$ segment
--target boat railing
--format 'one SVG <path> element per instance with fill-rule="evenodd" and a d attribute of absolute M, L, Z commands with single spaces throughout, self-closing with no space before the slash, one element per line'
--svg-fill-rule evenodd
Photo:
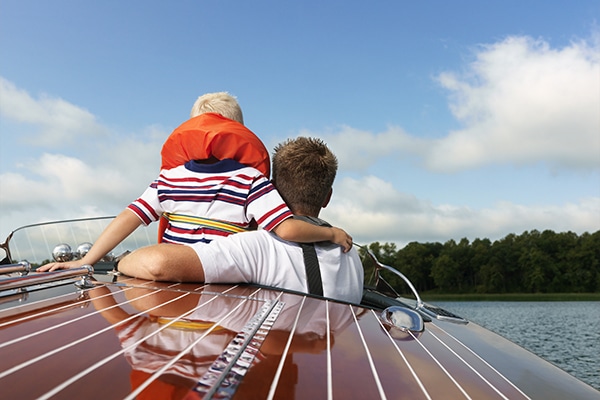
<path fill-rule="evenodd" d="M 382 275 L 382 271 L 386 271 L 398 277 L 408 286 L 414 297 L 414 304 L 413 309 L 433 318 L 463 324 L 469 323 L 467 320 L 442 308 L 424 302 L 412 282 L 403 273 L 392 267 L 381 263 L 374 254 L 367 246 L 362 245 L 354 244 L 363 251 L 375 264 L 374 275 L 374 279 L 375 289 L 405 304 L 409 302 L 408 299 L 404 299 L 400 291 L 387 281 Z"/>
<path fill-rule="evenodd" d="M 94 286 L 90 279 L 94 271 L 92 266 L 86 265 L 82 267 L 41 273 L 37 273 L 29 275 L 13 276 L 3 277 L 0 281 L 0 292 L 16 289 L 20 289 L 31 286 L 61 281 L 72 278 L 81 277 L 79 281 L 74 282 L 77 287 L 82 288 L 89 288 Z"/>
<path fill-rule="evenodd" d="M 31 270 L 31 266 L 29 262 L 23 261 L 22 262 L 0 265 L 0 275 L 5 275 L 19 273 L 22 275 L 27 275 Z"/>

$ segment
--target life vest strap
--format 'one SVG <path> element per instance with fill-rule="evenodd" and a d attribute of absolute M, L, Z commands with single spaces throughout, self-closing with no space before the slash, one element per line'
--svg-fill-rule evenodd
<path fill-rule="evenodd" d="M 163 216 L 170 222 L 174 222 L 185 223 L 214 229 L 225 232 L 231 234 L 242 232 L 248 230 L 241 226 L 228 222 L 216 220 L 195 216 L 181 214 L 169 213 L 164 213 Z"/>
<path fill-rule="evenodd" d="M 169 327 L 182 330 L 208 330 L 212 328 L 212 332 L 223 331 L 227 329 L 219 325 L 214 322 L 203 321 L 199 320 L 179 319 L 159 316 L 160 317 L 155 317 L 156 321 L 157 322 L 162 325 L 169 325 Z M 155 319 L 151 317 L 151 321 Z"/>

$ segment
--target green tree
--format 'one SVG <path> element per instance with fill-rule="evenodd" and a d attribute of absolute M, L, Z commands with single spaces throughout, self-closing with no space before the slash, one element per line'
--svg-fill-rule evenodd
<path fill-rule="evenodd" d="M 485 293 L 485 285 L 482 271 L 485 266 L 489 265 L 492 242 L 488 239 L 481 239 L 477 238 L 471 243 L 472 255 L 470 262 L 470 269 L 474 276 L 473 288 L 479 293 Z"/>
<path fill-rule="evenodd" d="M 433 289 L 435 284 L 431 276 L 431 271 L 433 260 L 437 258 L 441 245 L 428 243 L 424 244 L 416 242 L 411 242 L 402 249 L 397 252 L 394 264 L 398 270 L 399 270 L 410 279 L 413 284 L 418 291 L 425 291 Z"/>
<path fill-rule="evenodd" d="M 569 263 L 567 271 L 565 273 L 565 279 L 571 283 L 571 291 L 576 292 L 596 292 L 600 291 L 600 230 L 592 234 L 586 233 L 580 235 L 577 246 L 569 251 Z"/>
<path fill-rule="evenodd" d="M 432 267 L 431 274 L 436 285 L 444 292 L 460 292 L 460 265 L 447 254 L 441 254 L 434 262 Z"/>
<path fill-rule="evenodd" d="M 462 239 L 457 243 L 451 239 L 443 243 L 424 243 L 412 242 L 399 251 L 394 244 L 374 242 L 369 247 L 381 262 L 399 270 L 411 280 L 418 291 L 437 290 L 463 293 L 475 291 L 480 293 L 541 292 L 600 292 L 600 230 L 592 234 L 585 233 L 580 236 L 572 232 L 556 233 L 550 230 L 541 231 L 533 230 L 524 232 L 520 235 L 510 234 L 492 243 L 489 239 L 475 239 L 471 244 L 467 238 Z"/>
<path fill-rule="evenodd" d="M 549 266 L 553 263 L 549 256 L 534 246 L 526 248 L 523 248 L 519 260 L 519 264 L 523 271 L 524 280 L 523 283 L 523 288 L 528 292 L 532 292 L 536 293 L 541 292 L 548 292 L 549 286 L 549 282 L 552 278 Z"/>
<path fill-rule="evenodd" d="M 479 271 L 479 275 L 481 283 L 478 287 L 477 290 L 478 293 L 502 293 L 506 291 L 505 279 L 502 266 L 498 264 L 491 260 L 490 262 L 481 266 Z"/>

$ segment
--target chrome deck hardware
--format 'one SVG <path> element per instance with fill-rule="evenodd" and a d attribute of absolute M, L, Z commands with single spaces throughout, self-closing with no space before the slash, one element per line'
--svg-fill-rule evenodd
<path fill-rule="evenodd" d="M 13 277 L 0 279 L 0 291 L 23 288 L 34 285 L 59 281 L 74 277 L 82 276 L 82 279 L 75 284 L 81 288 L 89 288 L 93 285 L 89 279 L 93 272 L 93 266 L 88 265 L 77 268 L 42 273 L 30 274 L 32 275 Z"/>
<path fill-rule="evenodd" d="M 410 289 L 415 299 L 414 310 L 419 312 L 426 316 L 440 320 L 461 324 L 467 324 L 468 320 L 441 308 L 423 302 L 418 292 L 410 280 L 406 276 L 396 269 L 380 262 L 368 247 L 353 243 L 358 247 L 362 249 L 373 261 L 376 265 L 375 271 L 377 275 L 376 282 L 377 290 L 382 289 L 384 294 L 396 299 L 401 299 L 403 303 L 407 302 L 402 298 L 399 292 L 382 277 L 380 272 L 384 270 L 401 278 Z"/>
<path fill-rule="evenodd" d="M 18 263 L 1 265 L 0 268 L 0 274 L 4 274 L 21 273 L 22 276 L 27 275 L 31 270 L 31 266 L 29 262 L 25 261 L 22 261 Z"/>

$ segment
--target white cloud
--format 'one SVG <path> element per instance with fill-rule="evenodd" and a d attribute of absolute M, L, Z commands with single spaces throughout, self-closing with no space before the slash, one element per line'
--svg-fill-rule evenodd
<path fill-rule="evenodd" d="M 57 154 L 50 154 L 46 153 L 33 163 L 28 164 L 19 172 L 9 172 L 0 174 L 0 186 L 2 190 L 0 197 L 0 206 L 3 210 L 7 210 L 6 214 L 16 211 L 33 207 L 51 208 L 55 210 L 66 209 L 77 210 L 95 203 L 121 203 L 124 208 L 126 204 L 125 196 L 131 197 L 137 195 L 132 193 L 131 187 L 138 187 L 138 191 L 145 186 L 133 185 L 127 175 L 122 173 L 119 165 L 102 165 L 97 168 L 89 165 L 80 159 Z M 151 181 L 147 180 L 146 185 Z"/>
<path fill-rule="evenodd" d="M 3 133 L 3 140 L 12 143 L 10 152 L 3 149 L 3 169 L 0 173 L 0 235 L 4 235 L 20 225 L 48 220 L 116 214 L 139 195 L 158 174 L 160 163 L 160 148 L 169 131 L 157 126 L 150 126 L 137 135 L 133 133 L 124 134 L 111 131 L 97 122 L 94 115 L 66 101 L 45 96 L 35 99 L 0 76 L 1 118 L 22 124 L 31 125 L 39 129 L 36 134 L 27 138 L 43 151 L 40 155 L 32 148 L 25 148 L 26 154 L 16 154 L 23 150 L 16 142 L 15 138 L 18 134 L 11 129 Z"/>
<path fill-rule="evenodd" d="M 3 211 L 0 217 L 0 235 L 7 235 L 9 231 L 21 225 L 43 221 L 117 214 L 144 191 L 147 186 L 158 174 L 158 159 L 151 163 L 137 163 L 131 159 L 138 159 L 137 154 L 127 154 L 127 149 L 150 147 L 156 159 L 160 147 L 147 144 L 137 144 L 130 142 L 130 146 L 121 148 L 118 152 L 108 150 L 94 156 L 105 160 L 100 164 L 91 164 L 82 159 L 70 157 L 59 154 L 44 154 L 38 159 L 14 171 L 0 173 L 0 207 Z M 142 153 L 142 161 L 150 157 Z"/>
<path fill-rule="evenodd" d="M 391 156 L 397 158 L 401 156 L 409 156 L 420 155 L 426 152 L 429 141 L 407 134 L 402 128 L 391 126 L 384 132 L 375 134 L 365 131 L 358 130 L 347 126 L 342 126 L 336 133 L 329 132 L 323 135 L 307 131 L 301 131 L 299 136 L 318 136 L 323 137 L 329 147 L 335 150 L 341 168 L 348 170 L 363 170 L 375 163 L 382 158 Z"/>
<path fill-rule="evenodd" d="M 350 170 L 364 170 L 386 158 L 395 160 L 406 159 L 418 162 L 430 171 L 445 173 L 476 169 L 486 165 L 535 165 L 543 162 L 552 172 L 561 169 L 599 169 L 600 163 L 600 41 L 576 42 L 561 49 L 553 49 L 546 42 L 525 37 L 510 37 L 498 43 L 482 47 L 464 73 L 444 72 L 437 77 L 438 82 L 451 93 L 450 106 L 457 119 L 465 126 L 461 129 L 449 132 L 439 139 L 423 139 L 406 132 L 401 128 L 392 126 L 382 133 L 360 131 L 344 125 L 334 132 L 317 133 L 301 131 L 302 135 L 323 137 L 335 151 L 343 168 Z"/>
<path fill-rule="evenodd" d="M 75 143 L 79 140 L 97 137 L 105 137 L 108 133 L 107 129 L 98 123 L 93 114 L 64 100 L 43 95 L 38 99 L 34 99 L 25 91 L 18 88 L 12 83 L 0 76 L 0 115 L 6 119 L 35 126 L 38 132 L 25 138 L 28 144 L 38 146 L 59 147 Z"/>
<path fill-rule="evenodd" d="M 303 135 L 323 137 L 338 157 L 344 171 L 363 171 L 376 165 L 386 165 L 382 172 L 394 179 L 394 172 L 389 166 L 398 166 L 402 160 L 420 160 L 434 172 L 474 170 L 488 164 L 524 165 L 545 162 L 551 170 L 576 168 L 597 169 L 600 165 L 600 66 L 591 48 L 579 43 L 558 51 L 552 50 L 544 43 L 525 38 L 512 38 L 483 50 L 480 54 L 481 65 L 471 66 L 472 78 L 444 75 L 444 83 L 458 95 L 453 104 L 455 113 L 465 124 L 465 128 L 437 140 L 416 138 L 398 127 L 391 127 L 379 134 L 342 127 L 336 132 L 317 133 L 301 131 Z M 501 238 L 510 233 L 521 233 L 532 229 L 583 232 L 596 232 L 600 227 L 600 197 L 577 198 L 555 205 L 550 197 L 546 202 L 530 204 L 507 200 L 477 207 L 454 204 L 435 203 L 398 190 L 393 183 L 375 176 L 365 176 L 360 178 L 341 177 L 336 184 L 333 201 L 322 213 L 324 218 L 350 232 L 358 243 L 391 242 L 403 245 L 411 241 L 445 241 L 450 239 Z M 505 193 L 503 198 L 517 194 Z"/>
<path fill-rule="evenodd" d="M 451 108 L 455 116 L 465 124 L 464 129 L 453 132 L 433 145 L 425 160 L 429 168 L 440 171 L 476 168 L 484 164 L 534 164 L 541 161 L 553 166 L 572 168 L 598 168 L 600 163 L 600 46 L 598 42 L 575 42 L 563 49 L 552 49 L 546 42 L 525 37 L 510 37 L 501 42 L 482 47 L 466 73 L 458 74 L 448 72 L 438 75 L 439 82 L 452 93 Z"/>
<path fill-rule="evenodd" d="M 299 134 L 322 137 L 338 156 L 342 171 L 375 171 L 370 167 L 386 165 L 385 174 L 393 178 L 393 168 L 410 160 L 436 172 L 475 170 L 487 164 L 521 165 L 546 163 L 553 171 L 567 168 L 596 169 L 600 166 L 600 49 L 597 43 L 579 42 L 560 49 L 553 49 L 544 41 L 521 37 L 513 37 L 492 45 L 481 47 L 467 71 L 461 74 L 447 72 L 438 76 L 440 84 L 451 92 L 451 111 L 465 126 L 438 139 L 421 139 L 393 125 L 383 132 L 375 133 L 342 126 L 336 131 L 323 134 L 304 132 Z M 30 138 L 47 153 L 29 155 L 29 160 L 0 173 L 0 236 L 20 224 L 45 220 L 117 213 L 143 191 L 159 170 L 159 150 L 168 132 L 160 127 L 149 127 L 140 135 L 117 133 L 102 126 L 90 112 L 60 99 L 43 96 L 37 99 L 0 77 L 0 117 L 38 128 L 37 133 Z M 412 241 L 444 241 L 451 239 L 486 237 L 494 239 L 532 229 L 581 232 L 598 230 L 600 226 L 600 197 L 576 198 L 565 203 L 525 205 L 509 200 L 476 208 L 457 204 L 435 203 L 398 190 L 391 182 L 377 177 L 357 175 L 357 178 L 341 177 L 335 187 L 334 199 L 322 216 L 349 231 L 360 244 L 375 241 L 403 244 Z M 64 146 L 60 151 L 50 146 Z"/>
<path fill-rule="evenodd" d="M 336 186 L 333 200 L 323 212 L 322 217 L 335 225 L 340 226 L 349 232 L 357 243 L 392 242 L 401 246 L 412 241 L 437 241 L 444 242 L 450 239 L 458 240 L 464 237 L 469 239 L 482 238 L 499 239 L 510 233 L 518 234 L 535 229 L 542 230 L 550 229 L 558 232 L 573 231 L 579 234 L 586 232 L 596 232 L 600 227 L 600 197 L 586 198 L 564 204 L 539 204 L 528 206 L 504 201 L 479 209 L 463 206 L 444 204 L 435 204 L 398 191 L 390 183 L 373 176 L 369 176 L 359 179 L 346 178 L 340 180 Z"/>

